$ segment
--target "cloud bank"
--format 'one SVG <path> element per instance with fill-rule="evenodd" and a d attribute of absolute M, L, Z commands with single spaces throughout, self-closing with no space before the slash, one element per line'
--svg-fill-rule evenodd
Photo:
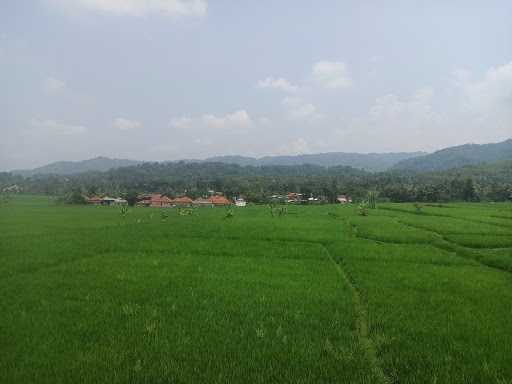
<path fill-rule="evenodd" d="M 208 4 L 206 0 L 48 0 L 50 4 L 69 10 L 76 11 L 92 11 L 101 13 L 123 15 L 141 17 L 156 14 L 175 17 L 182 16 L 193 16 L 197 17 L 205 16 L 207 12 Z"/>

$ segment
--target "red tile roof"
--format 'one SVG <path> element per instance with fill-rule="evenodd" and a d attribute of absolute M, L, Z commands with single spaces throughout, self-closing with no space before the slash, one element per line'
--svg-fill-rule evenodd
<path fill-rule="evenodd" d="M 172 200 L 168 197 L 164 195 L 158 194 L 153 194 L 149 195 L 143 196 L 142 200 L 138 203 L 145 204 L 149 204 L 154 206 L 158 206 L 169 205 L 172 203 Z"/>
<path fill-rule="evenodd" d="M 87 198 L 87 201 L 90 203 L 98 203 L 103 201 L 103 199 L 101 197 L 97 196 L 92 196 L 89 198 Z"/>
<path fill-rule="evenodd" d="M 193 200 L 187 196 L 181 196 L 183 197 L 178 197 L 172 200 L 173 203 L 176 204 L 192 204 L 193 202 Z"/>
<path fill-rule="evenodd" d="M 212 203 L 210 199 L 202 198 L 198 198 L 192 202 L 194 203 L 192 204 L 198 204 L 211 205 Z"/>
<path fill-rule="evenodd" d="M 223 196 L 213 196 L 209 198 L 213 205 L 229 205 L 233 203 L 225 197 Z"/>

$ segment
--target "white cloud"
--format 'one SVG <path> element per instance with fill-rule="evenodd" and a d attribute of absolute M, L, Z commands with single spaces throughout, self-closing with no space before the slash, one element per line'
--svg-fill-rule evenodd
<path fill-rule="evenodd" d="M 351 87 L 353 82 L 345 63 L 341 62 L 323 61 L 319 61 L 313 65 L 312 75 L 315 82 L 320 86 L 329 89 L 339 89 Z"/>
<path fill-rule="evenodd" d="M 276 143 L 273 134 L 279 135 L 272 123 L 266 116 L 251 116 L 246 110 L 243 109 L 220 115 L 213 114 L 191 115 L 171 119 L 170 128 L 161 142 L 162 146 L 171 143 L 176 146 L 172 153 L 168 152 L 167 158 L 177 159 L 182 158 L 204 158 L 210 156 L 243 154 L 249 156 L 264 153 Z"/>
<path fill-rule="evenodd" d="M 48 94 L 52 95 L 57 94 L 65 90 L 66 89 L 66 85 L 64 81 L 58 79 L 50 76 L 43 80 L 42 85 L 43 90 Z"/>
<path fill-rule="evenodd" d="M 470 77 L 467 74 L 464 84 L 465 91 L 473 107 L 478 110 L 482 110 L 486 112 L 496 112 L 505 108 L 508 112 L 512 112 L 512 62 L 495 68 L 489 69 L 482 80 L 473 82 L 467 79 Z"/>
<path fill-rule="evenodd" d="M 278 147 L 277 151 L 275 153 L 279 155 L 289 155 L 306 154 L 311 153 L 308 142 L 303 138 L 299 138 L 287 143 L 282 145 Z"/>
<path fill-rule="evenodd" d="M 206 15 L 208 5 L 207 0 L 47 0 L 52 4 L 70 10 L 83 10 L 114 14 L 135 16 L 139 17 L 154 14 L 160 14 L 170 16 L 202 16 Z"/>
<path fill-rule="evenodd" d="M 210 130 L 215 129 L 245 129 L 251 126 L 254 122 L 246 110 L 238 110 L 231 113 L 228 113 L 224 115 L 218 116 L 211 114 L 205 114 L 201 116 L 193 117 L 180 117 L 171 119 L 170 126 L 179 129 L 206 129 Z"/>
<path fill-rule="evenodd" d="M 471 78 L 471 71 L 465 68 L 461 68 L 454 70 L 452 73 L 452 80 L 453 84 L 460 86 L 463 86 L 469 82 Z"/>
<path fill-rule="evenodd" d="M 257 119 L 257 123 L 263 126 L 269 126 L 271 124 L 271 120 L 269 118 L 262 116 L 264 117 L 260 117 Z"/>
<path fill-rule="evenodd" d="M 123 131 L 127 131 L 137 129 L 141 127 L 142 127 L 142 123 L 136 120 L 132 120 L 120 117 L 117 117 L 113 122 L 113 127 L 119 130 Z"/>
<path fill-rule="evenodd" d="M 299 97 L 287 97 L 282 100 L 282 104 L 286 110 L 287 116 L 288 119 L 298 121 L 313 121 L 322 118 L 322 116 L 314 105 L 306 101 Z"/>
<path fill-rule="evenodd" d="M 338 139 L 344 143 L 357 146 L 359 150 L 433 150 L 449 146 L 472 142 L 476 143 L 495 142 L 512 137 L 512 62 L 489 69 L 479 78 L 466 69 L 459 69 L 453 72 L 448 84 L 438 92 L 428 87 L 416 91 L 413 95 L 405 98 L 390 94 L 378 97 L 365 116 L 349 119 L 337 132 Z"/>
<path fill-rule="evenodd" d="M 453 125 L 464 127 L 460 131 L 472 141 L 483 142 L 500 140 L 512 137 L 512 61 L 503 65 L 491 68 L 479 79 L 466 69 L 459 69 L 452 73 L 451 103 L 452 107 L 449 118 L 453 121 Z"/>
<path fill-rule="evenodd" d="M 251 125 L 252 121 L 248 113 L 244 110 L 238 110 L 238 111 L 218 117 L 214 115 L 204 115 L 202 119 L 203 123 L 208 127 L 213 128 L 217 128 L 221 129 L 226 128 L 245 128 Z"/>
<path fill-rule="evenodd" d="M 410 99 L 400 100 L 395 94 L 390 94 L 377 98 L 375 103 L 371 108 L 369 112 L 369 116 L 374 119 L 396 120 L 399 119 L 410 124 L 416 125 L 418 121 L 428 120 L 430 121 L 433 116 L 431 103 L 434 93 L 431 88 L 423 88 L 415 92 Z"/>
<path fill-rule="evenodd" d="M 194 122 L 193 118 L 183 116 L 185 117 L 173 118 L 171 119 L 170 126 L 174 128 L 183 129 L 185 129 L 191 126 Z"/>
<path fill-rule="evenodd" d="M 260 88 L 272 88 L 281 90 L 285 92 L 292 93 L 297 92 L 299 88 L 298 86 L 292 84 L 287 80 L 283 78 L 279 78 L 267 77 L 267 78 L 258 82 L 257 87 Z"/>
<path fill-rule="evenodd" d="M 30 120 L 30 125 L 40 132 L 49 134 L 66 135 L 74 135 L 83 133 L 88 129 L 84 126 L 67 124 L 53 120 L 43 120 L 34 118 Z"/>
<path fill-rule="evenodd" d="M 348 145 L 357 146 L 358 150 L 367 151 L 385 151 L 408 150 L 412 151 L 417 150 L 436 149 L 441 141 L 450 142 L 456 138 L 449 129 L 445 130 L 446 126 L 442 116 L 434 110 L 433 105 L 435 94 L 433 89 L 427 87 L 418 90 L 408 98 L 401 98 L 394 94 L 388 94 L 377 98 L 364 116 L 351 119 L 341 128 L 337 130 L 338 139 Z"/>

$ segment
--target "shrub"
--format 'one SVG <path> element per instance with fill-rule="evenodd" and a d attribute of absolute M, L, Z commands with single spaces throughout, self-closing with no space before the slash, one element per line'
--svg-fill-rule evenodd
<path fill-rule="evenodd" d="M 128 206 L 124 205 L 120 207 L 119 211 L 120 215 L 124 218 L 129 212 Z"/>
<path fill-rule="evenodd" d="M 86 199 L 83 195 L 80 190 L 72 190 L 71 192 L 62 197 L 58 199 L 58 203 L 59 202 L 67 204 L 73 204 L 82 205 L 87 203 Z"/>
<path fill-rule="evenodd" d="M 234 212 L 232 207 L 228 207 L 226 210 L 225 219 L 229 219 L 234 217 Z"/>
<path fill-rule="evenodd" d="M 358 207 L 358 214 L 361 216 L 368 216 L 368 202 L 361 202 Z"/>
<path fill-rule="evenodd" d="M 416 214 L 421 214 L 422 212 L 423 207 L 422 205 L 418 203 L 414 203 L 414 207 L 415 207 Z"/>

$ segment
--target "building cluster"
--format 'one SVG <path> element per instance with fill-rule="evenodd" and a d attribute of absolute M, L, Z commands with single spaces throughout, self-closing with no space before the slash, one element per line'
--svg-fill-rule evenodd
<path fill-rule="evenodd" d="M 10 186 L 2 188 L 2 192 L 9 193 L 17 193 L 22 192 L 22 188 L 19 186 L 15 184 Z"/>
<path fill-rule="evenodd" d="M 352 198 L 350 196 L 346 195 L 339 195 L 337 198 L 337 202 L 343 204 L 353 203 L 352 202 Z"/>
<path fill-rule="evenodd" d="M 207 197 L 201 197 L 193 199 L 185 195 L 173 198 L 167 196 L 162 194 L 145 194 L 138 197 L 136 205 L 146 207 L 204 207 L 227 206 L 234 205 L 238 207 L 245 207 L 247 203 L 242 197 L 231 200 L 220 194 L 214 194 Z M 271 200 L 275 202 L 293 204 L 310 204 L 327 203 L 326 197 L 315 197 L 311 195 L 308 197 L 301 193 L 291 192 L 285 195 L 272 195 Z M 122 198 L 92 196 L 86 198 L 88 203 L 94 205 L 126 205 L 128 201 Z M 341 204 L 347 204 L 352 203 L 351 197 L 347 195 L 338 195 L 336 201 Z"/>
<path fill-rule="evenodd" d="M 291 192 L 284 195 L 272 195 L 271 200 L 275 202 L 293 204 L 318 204 L 327 203 L 328 199 L 324 196 L 316 196 L 316 197 L 311 194 L 309 197 L 301 193 Z M 336 202 L 344 204 L 352 203 L 352 198 L 347 195 L 340 195 L 336 197 Z"/>
<path fill-rule="evenodd" d="M 128 203 L 125 199 L 117 197 L 116 198 L 107 196 L 103 197 L 97 196 L 92 196 L 90 197 L 86 197 L 86 200 L 88 204 L 95 205 L 125 205 Z"/>
<path fill-rule="evenodd" d="M 208 198 L 202 197 L 195 199 L 193 199 L 187 196 L 181 196 L 172 198 L 162 194 L 145 194 L 138 197 L 136 205 L 146 207 L 199 207 L 203 206 L 205 207 L 224 206 L 235 205 L 239 207 L 246 207 L 246 201 L 242 198 L 238 198 L 233 201 L 221 195 L 212 195 Z M 87 204 L 96 205 L 122 205 L 127 204 L 127 200 L 120 198 L 104 197 L 96 196 L 86 197 Z"/>
<path fill-rule="evenodd" d="M 193 199 L 187 196 L 182 196 L 174 198 L 171 198 L 165 195 L 159 194 L 150 194 L 146 195 L 140 196 L 139 200 L 136 205 L 150 207 L 193 207 L 191 206 L 202 207 L 227 206 L 235 204 L 238 206 L 246 206 L 241 202 L 245 203 L 244 199 L 238 199 L 234 202 L 221 195 L 214 195 L 207 198 L 202 197 L 195 199 Z"/>

